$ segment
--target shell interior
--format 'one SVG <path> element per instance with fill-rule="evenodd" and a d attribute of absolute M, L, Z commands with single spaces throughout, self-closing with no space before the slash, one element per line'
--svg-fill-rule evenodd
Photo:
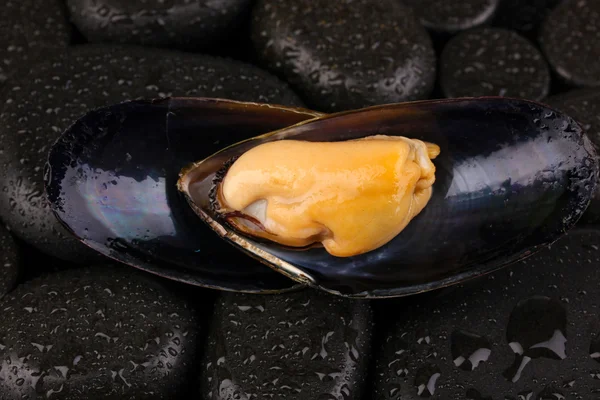
<path fill-rule="evenodd" d="M 60 137 L 50 151 L 45 173 L 47 197 L 53 212 L 66 228 L 82 242 L 100 253 L 118 261 L 171 279 L 199 286 L 225 290 L 255 293 L 271 293 L 296 289 L 301 286 L 262 264 L 235 252 L 210 229 L 200 222 L 176 188 L 180 170 L 192 161 L 205 157 L 230 144 L 322 115 L 313 111 L 274 105 L 205 98 L 169 98 L 146 101 L 130 101 L 101 108 L 85 114 Z"/>

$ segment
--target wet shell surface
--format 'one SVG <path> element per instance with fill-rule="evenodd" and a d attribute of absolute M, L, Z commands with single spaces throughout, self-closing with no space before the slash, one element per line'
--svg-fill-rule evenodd
<path fill-rule="evenodd" d="M 387 297 L 407 295 L 439 288 L 484 274 L 521 259 L 556 240 L 576 223 L 588 205 L 597 181 L 598 166 L 594 158 L 595 150 L 579 125 L 569 117 L 538 103 L 506 98 L 485 97 L 392 104 L 327 115 L 235 144 L 183 169 L 178 185 L 197 214 L 216 232 L 233 245 L 291 278 L 336 294 L 355 297 Z M 214 192 L 236 160 L 260 145 L 285 140 L 312 142 L 341 142 L 376 136 L 411 138 L 439 146 L 440 152 L 432 161 L 436 170 L 431 198 L 420 213 L 398 234 L 382 246 L 348 257 L 334 256 L 322 246 L 292 246 L 252 234 L 251 228 L 244 230 L 227 218 L 214 203 Z M 347 218 L 357 217 L 348 213 Z"/>
<path fill-rule="evenodd" d="M 170 278 L 195 285 L 225 290 L 264 293 L 285 291 L 309 285 L 338 295 L 369 298 L 403 296 L 447 286 L 491 272 L 523 258 L 552 243 L 574 226 L 588 205 L 597 183 L 598 169 L 595 150 L 579 125 L 570 117 L 539 103 L 506 98 L 485 97 L 397 103 L 326 115 L 313 111 L 272 105 L 200 98 L 176 98 L 122 103 L 88 113 L 65 132 L 51 150 L 46 169 L 46 188 L 54 213 L 72 234 L 94 249 L 121 262 Z M 343 142 L 375 136 L 402 137 L 437 145 L 440 152 L 430 159 L 436 169 L 431 195 L 422 210 L 385 243 L 355 255 L 337 257 L 317 242 L 308 246 L 290 246 L 241 230 L 214 205 L 214 193 L 235 161 L 257 146 L 282 140 L 322 143 Z"/>
<path fill-rule="evenodd" d="M 171 98 L 151 101 L 134 101 L 117 104 L 87 113 L 63 133 L 50 151 L 45 173 L 45 186 L 53 212 L 68 230 L 85 244 L 103 254 L 123 263 L 175 280 L 217 289 L 255 293 L 268 293 L 290 290 L 299 285 L 261 264 L 234 251 L 198 219 L 176 188 L 179 170 L 191 162 L 209 155 L 230 144 L 320 115 L 312 111 L 273 105 L 200 98 Z"/>

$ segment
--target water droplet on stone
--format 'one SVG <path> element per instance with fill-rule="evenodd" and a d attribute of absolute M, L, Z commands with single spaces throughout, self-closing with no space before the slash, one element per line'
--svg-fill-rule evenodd
<path fill-rule="evenodd" d="M 414 383 L 417 390 L 417 396 L 425 398 L 430 397 L 435 394 L 437 380 L 441 375 L 441 369 L 437 366 L 432 364 L 428 364 L 419 368 L 417 371 Z"/>
<path fill-rule="evenodd" d="M 559 360 L 566 358 L 566 330 L 567 320 L 566 311 L 559 301 L 543 296 L 534 296 L 519 302 L 511 313 L 506 333 L 507 342 L 515 354 L 515 362 L 504 373 L 505 377 L 513 382 L 518 382 L 525 367 L 532 359 L 545 358 Z"/>
<path fill-rule="evenodd" d="M 552 387 L 546 387 L 545 389 L 541 391 L 538 395 L 537 400 L 565 400 L 565 397 L 563 393 Z"/>
<path fill-rule="evenodd" d="M 517 399 L 520 400 L 532 400 L 533 396 L 533 391 L 529 390 L 526 390 L 521 392 L 517 395 Z"/>
<path fill-rule="evenodd" d="M 454 365 L 464 370 L 471 371 L 478 367 L 479 363 L 482 362 L 487 361 L 491 353 L 491 345 L 487 339 L 479 335 L 463 330 L 457 330 L 451 334 L 451 351 Z"/>
<path fill-rule="evenodd" d="M 590 357 L 600 363 L 600 334 L 596 334 L 591 341 L 589 351 Z"/>

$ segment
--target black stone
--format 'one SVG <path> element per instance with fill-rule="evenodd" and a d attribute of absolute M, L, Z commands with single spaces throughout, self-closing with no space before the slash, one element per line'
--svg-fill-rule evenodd
<path fill-rule="evenodd" d="M 21 263 L 21 272 L 19 280 L 21 282 L 32 280 L 41 276 L 44 276 L 52 272 L 58 272 L 73 268 L 80 268 L 82 265 L 74 262 L 68 262 L 44 253 L 37 248 L 33 246 L 21 239 L 13 236 L 19 250 L 19 255 Z"/>
<path fill-rule="evenodd" d="M 440 0 L 401 0 L 406 4 L 411 6 L 423 25 L 428 29 L 436 33 L 441 33 L 452 34 L 486 24 L 491 21 L 498 6 L 499 0 L 458 0 L 454 1 Z"/>
<path fill-rule="evenodd" d="M 0 328 L 0 399 L 38 398 L 61 399 L 163 399 L 182 398 L 199 359 L 198 346 L 204 327 L 198 310 L 145 275 L 126 267 L 83 268 L 54 274 L 21 285 L 1 301 L 2 321 Z"/>
<path fill-rule="evenodd" d="M 0 88 L 12 74 L 21 72 L 32 62 L 43 59 L 59 51 L 64 51 L 69 42 L 69 29 L 63 2 L 59 0 L 4 0 L 0 9 Z"/>
<path fill-rule="evenodd" d="M 252 28 L 252 38 L 262 63 L 286 78 L 311 107 L 320 111 L 336 111 L 358 108 L 370 105 L 424 99 L 432 91 L 435 79 L 435 56 L 429 36 L 408 7 L 404 6 L 397 0 L 383 0 L 379 1 L 359 0 L 348 2 L 324 0 L 259 0 L 255 6 Z"/>
<path fill-rule="evenodd" d="M 600 88 L 597 89 L 591 88 L 589 89 L 580 89 L 549 97 L 545 101 L 545 103 L 569 115 L 579 122 L 582 127 L 591 140 L 600 155 Z M 596 223 L 600 221 L 600 187 L 598 187 L 587 210 L 581 219 L 580 223 Z"/>
<path fill-rule="evenodd" d="M 83 45 L 34 67 L 30 74 L 13 84 L 0 117 L 0 163 L 5 171 L 0 178 L 0 215 L 11 228 L 15 234 L 45 252 L 65 260 L 82 263 L 97 259 L 97 255 L 68 234 L 49 210 L 43 189 L 43 168 L 49 148 L 65 129 L 89 110 L 106 105 L 140 97 L 151 98 L 178 95 L 220 97 L 242 100 L 300 105 L 300 101 L 287 85 L 271 75 L 253 66 L 220 58 L 165 50 L 99 45 Z"/>
<path fill-rule="evenodd" d="M 16 283 L 20 273 L 20 255 L 16 244 L 8 230 L 5 229 L 4 226 L 0 225 L 0 299 L 13 288 Z"/>
<path fill-rule="evenodd" d="M 562 0 L 501 0 L 493 21 L 493 25 L 516 31 L 533 41 L 537 41 L 540 26 L 544 20 L 554 7 L 559 4 Z"/>
<path fill-rule="evenodd" d="M 552 11 L 543 24 L 540 35 L 540 41 L 541 47 L 554 71 L 557 75 L 567 83 L 576 86 L 600 86 L 600 2 L 593 0 L 565 0 Z"/>
<path fill-rule="evenodd" d="M 406 400 L 428 397 L 443 399 L 593 399 L 598 389 L 600 351 L 597 339 L 600 335 L 600 285 L 600 231 L 593 230 L 572 231 L 548 248 L 511 267 L 459 286 L 411 301 L 389 301 L 381 303 L 382 315 L 394 321 L 382 336 L 381 344 L 374 354 L 377 359 L 373 399 Z"/>
<path fill-rule="evenodd" d="M 543 56 L 530 41 L 515 32 L 498 28 L 485 27 L 464 32 L 451 39 L 443 50 L 440 63 L 440 77 L 442 90 L 445 97 L 482 96 L 490 95 L 497 96 L 517 97 L 532 100 L 540 100 L 547 96 L 550 88 L 550 71 Z"/>
<path fill-rule="evenodd" d="M 250 13 L 251 0 L 166 0 L 100 0 L 96 1 L 82 0 L 67 0 L 71 18 L 73 22 L 90 42 L 110 42 L 114 43 L 164 47 L 175 47 L 188 50 L 204 50 L 212 47 L 221 42 L 239 26 Z"/>
<path fill-rule="evenodd" d="M 246 399 L 275 399 L 356 400 L 364 398 L 364 384 L 370 357 L 372 325 L 370 304 L 366 301 L 353 301 L 310 290 L 290 294 L 272 295 L 223 294 L 216 306 L 201 372 L 201 399 L 213 400 Z"/>

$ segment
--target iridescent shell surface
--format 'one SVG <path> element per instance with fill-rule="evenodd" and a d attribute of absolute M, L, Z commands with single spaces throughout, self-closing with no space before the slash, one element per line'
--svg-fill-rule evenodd
<path fill-rule="evenodd" d="M 46 173 L 46 191 L 54 213 L 67 229 L 84 243 L 101 253 L 123 263 L 172 279 L 210 288 L 256 293 L 285 291 L 300 286 L 260 263 L 234 251 L 197 218 L 176 188 L 179 171 L 190 162 L 207 156 L 230 144 L 320 115 L 314 111 L 272 105 L 203 98 L 172 98 L 150 101 L 132 101 L 105 107 L 86 114 L 64 133 L 50 151 Z"/>

